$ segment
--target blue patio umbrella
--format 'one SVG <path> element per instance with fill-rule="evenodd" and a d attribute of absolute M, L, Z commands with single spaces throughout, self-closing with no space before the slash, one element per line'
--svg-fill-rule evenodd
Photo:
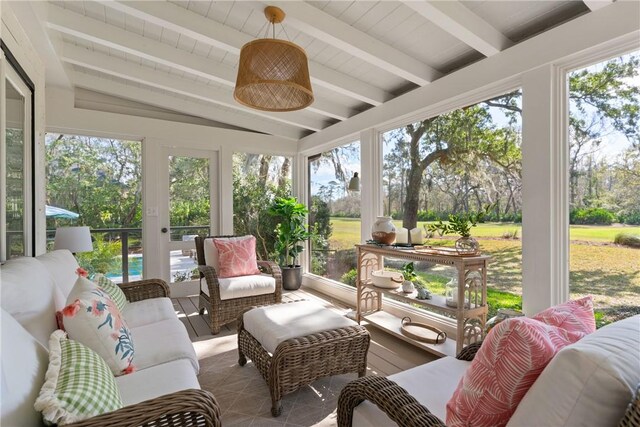
<path fill-rule="evenodd" d="M 46 205 L 45 208 L 46 217 L 56 218 L 73 219 L 77 219 L 79 216 L 79 214 L 62 208 Z"/>

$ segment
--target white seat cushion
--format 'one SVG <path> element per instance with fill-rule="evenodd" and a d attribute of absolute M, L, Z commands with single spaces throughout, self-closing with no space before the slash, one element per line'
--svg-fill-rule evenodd
<path fill-rule="evenodd" d="M 262 344 L 264 349 L 273 354 L 279 344 L 291 338 L 300 337 L 319 332 L 357 325 L 357 323 L 343 316 L 316 303 L 308 301 L 301 301 L 292 303 L 278 304 L 252 309 L 245 313 L 243 319 L 245 329 Z"/>
<path fill-rule="evenodd" d="M 388 377 L 403 388 L 438 418 L 444 421 L 446 417 L 446 405 L 471 362 L 459 360 L 452 357 L 445 357 Z M 354 409 L 353 426 L 368 427 L 396 426 L 375 404 L 368 401 L 364 401 Z"/>
<path fill-rule="evenodd" d="M 272 293 L 275 293 L 276 279 L 269 275 L 263 274 L 259 275 L 253 275 L 228 278 L 218 278 L 220 289 L 220 296 L 221 300 L 225 300 Z M 205 280 L 201 280 L 201 290 L 208 296 L 210 296 L 208 286 Z"/>
<path fill-rule="evenodd" d="M 121 312 L 129 327 L 133 328 L 170 319 L 178 319 L 170 298 L 152 298 L 140 301 L 133 302 L 126 304 Z"/>
<path fill-rule="evenodd" d="M 602 328 L 560 351 L 544 370 L 522 400 L 507 426 L 610 426 L 617 425 L 631 399 L 640 380 L 640 314 L 614 323 Z"/>
<path fill-rule="evenodd" d="M 42 416 L 34 407 L 34 403 L 44 382 L 49 360 L 48 353 L 44 346 L 39 343 L 11 316 L 5 310 L 1 310 L 0 317 L 1 332 L 0 333 L 2 350 L 0 354 L 1 362 L 1 405 L 0 426 L 35 426 L 42 425 Z"/>
<path fill-rule="evenodd" d="M 191 362 L 192 368 L 196 375 L 199 371 L 199 363 L 193 346 L 191 342 L 184 324 L 176 318 L 162 321 L 142 326 L 131 328 L 131 332 L 136 351 L 133 363 L 136 370 L 141 370 L 172 361 L 182 359 L 186 359 Z"/>
<path fill-rule="evenodd" d="M 57 250 L 38 256 L 36 259 L 43 263 L 47 270 L 48 270 L 56 285 L 61 291 L 65 301 L 75 284 L 77 277 L 76 271 L 79 266 L 76 259 L 70 251 L 66 250 Z M 58 311 L 64 307 L 57 307 Z"/>
<path fill-rule="evenodd" d="M 49 337 L 56 328 L 56 322 L 55 318 L 56 306 L 64 306 L 64 302 L 61 294 L 54 284 L 52 279 L 47 270 L 37 259 L 26 257 L 9 261 L 0 268 L 0 302 L 3 308 L 13 317 L 44 346 L 48 349 Z"/>
<path fill-rule="evenodd" d="M 137 403 L 181 390 L 192 389 L 200 389 L 196 375 L 190 362 L 185 359 L 181 359 L 158 365 L 126 375 L 116 377 L 116 380 L 124 406 L 132 405 Z"/>

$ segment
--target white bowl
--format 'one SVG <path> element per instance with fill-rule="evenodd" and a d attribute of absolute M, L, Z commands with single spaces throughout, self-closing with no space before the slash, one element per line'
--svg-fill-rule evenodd
<path fill-rule="evenodd" d="M 398 272 L 387 271 L 383 270 L 378 270 L 371 273 L 372 283 L 375 286 L 388 289 L 396 289 L 402 285 L 404 278 L 402 274 Z"/>

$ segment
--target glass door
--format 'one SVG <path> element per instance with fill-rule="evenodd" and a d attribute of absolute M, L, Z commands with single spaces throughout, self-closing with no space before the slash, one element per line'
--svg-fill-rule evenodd
<path fill-rule="evenodd" d="M 0 150 L 1 170 L 0 187 L 1 196 L 0 221 L 0 227 L 3 236 L 0 240 L 0 261 L 20 256 L 31 255 L 33 249 L 32 244 L 31 213 L 32 207 L 31 160 L 32 120 L 32 92 L 15 70 L 10 65 L 5 68 L 4 89 L 4 98 L 5 109 L 3 118 L 5 123 L 3 144 Z"/>
<path fill-rule="evenodd" d="M 194 240 L 196 236 L 206 236 L 217 233 L 218 228 L 217 183 L 217 152 L 201 150 L 188 150 L 169 148 L 163 156 L 166 174 L 162 184 L 162 198 L 168 202 L 160 205 L 164 207 L 160 213 L 161 241 L 164 247 L 162 252 L 167 258 L 163 265 L 163 278 L 169 283 L 190 282 L 199 278 Z"/>

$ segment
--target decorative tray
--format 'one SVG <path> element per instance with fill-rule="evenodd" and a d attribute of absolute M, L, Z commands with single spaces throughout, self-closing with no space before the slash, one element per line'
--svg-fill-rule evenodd
<path fill-rule="evenodd" d="M 480 255 L 480 252 L 470 253 L 462 253 L 458 252 L 455 248 L 445 247 L 420 246 L 419 246 L 415 246 L 414 250 L 418 252 L 439 255 L 443 255 L 463 257 L 472 257 Z"/>
<path fill-rule="evenodd" d="M 415 340 L 432 344 L 439 344 L 444 342 L 447 338 L 447 334 L 437 328 L 422 323 L 412 322 L 410 317 L 404 317 L 402 320 L 401 332 L 405 335 Z"/>

